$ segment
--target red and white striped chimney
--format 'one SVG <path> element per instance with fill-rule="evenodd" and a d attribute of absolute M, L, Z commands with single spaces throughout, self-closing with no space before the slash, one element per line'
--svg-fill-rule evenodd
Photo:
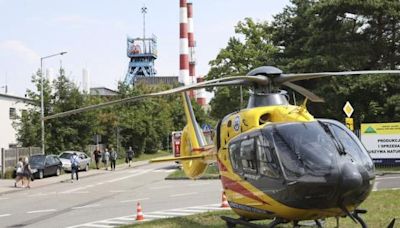
<path fill-rule="evenodd" d="M 201 89 L 197 90 L 197 102 L 200 106 L 205 107 L 206 103 L 205 93 L 205 89 Z M 200 77 L 200 75 L 197 79 L 198 84 L 199 82 L 203 82 L 204 81 L 203 77 Z"/>
<path fill-rule="evenodd" d="M 191 3 L 187 3 L 187 7 L 188 25 L 188 37 L 189 57 L 189 76 L 190 84 L 196 83 L 196 78 L 195 67 L 196 63 L 195 56 L 195 42 L 194 37 L 193 16 L 193 4 Z M 189 95 L 191 98 L 195 99 L 195 91 L 191 91 L 190 90 Z"/>
<path fill-rule="evenodd" d="M 186 0 L 180 0 L 180 65 L 179 82 L 184 84 L 185 85 L 191 84 L 189 82 L 189 59 L 188 38 L 188 27 L 187 8 L 187 4 Z"/>

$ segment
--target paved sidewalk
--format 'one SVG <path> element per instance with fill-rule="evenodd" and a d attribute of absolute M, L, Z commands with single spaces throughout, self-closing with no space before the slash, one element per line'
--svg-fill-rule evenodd
<path fill-rule="evenodd" d="M 63 175 L 57 176 L 46 177 L 42 179 L 36 179 L 30 184 L 31 188 L 36 188 L 66 181 L 69 181 L 71 177 L 71 173 L 64 173 Z M 0 195 L 13 192 L 25 190 L 26 188 L 19 187 L 15 188 L 14 185 L 15 179 L 0 179 Z M 82 171 L 79 172 L 79 178 L 81 179 L 92 176 L 97 175 L 102 175 L 107 173 L 108 171 L 104 170 L 104 168 L 99 169 L 90 169 L 88 172 Z M 145 161 L 141 161 L 133 162 L 131 168 L 141 166 L 149 163 L 146 159 Z M 116 166 L 117 170 L 128 169 L 128 165 L 124 163 Z M 18 182 L 19 186 L 21 186 L 21 182 Z"/>

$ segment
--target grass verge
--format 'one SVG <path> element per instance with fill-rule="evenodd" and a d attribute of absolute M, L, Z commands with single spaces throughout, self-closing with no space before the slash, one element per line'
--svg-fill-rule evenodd
<path fill-rule="evenodd" d="M 394 217 L 400 217 L 400 207 L 400 190 L 382 190 L 384 191 L 372 192 L 369 198 L 362 204 L 360 208 L 369 210 L 366 215 L 361 215 L 364 219 L 369 227 L 386 227 Z M 219 217 L 222 215 L 238 218 L 239 217 L 230 210 L 226 211 L 210 212 L 181 217 L 177 217 L 173 218 L 156 220 L 147 222 L 142 222 L 138 224 L 123 226 L 123 228 L 127 228 L 140 226 L 142 228 L 152 227 L 163 228 L 169 228 L 186 227 L 197 228 L 226 227 L 225 222 Z M 340 218 L 340 227 L 346 228 L 347 227 L 360 227 L 360 225 L 355 223 L 349 218 Z M 336 222 L 335 218 L 328 218 L 325 227 L 336 227 Z M 266 224 L 271 221 L 265 221 L 256 222 L 259 224 Z M 287 224 L 278 226 L 279 227 L 292 227 L 292 225 Z M 395 227 L 400 226 L 400 221 L 396 221 Z M 239 225 L 236 227 L 244 227 Z"/>

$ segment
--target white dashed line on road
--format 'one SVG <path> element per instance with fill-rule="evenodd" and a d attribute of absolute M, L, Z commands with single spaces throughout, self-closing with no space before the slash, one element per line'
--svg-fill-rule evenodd
<path fill-rule="evenodd" d="M 26 212 L 29 214 L 38 213 L 43 213 L 56 211 L 56 209 L 43 209 L 45 210 L 40 210 Z"/>
<path fill-rule="evenodd" d="M 0 217 L 6 217 L 11 216 L 11 214 L 0 214 Z"/>
<path fill-rule="evenodd" d="M 87 205 L 78 207 L 74 207 L 71 209 L 84 209 L 89 208 L 98 207 L 101 205 L 99 204 L 91 204 Z"/>
<path fill-rule="evenodd" d="M 174 209 L 161 211 L 157 211 L 146 213 L 144 213 L 144 221 L 149 221 L 157 219 L 165 218 L 169 218 L 173 217 L 191 215 L 197 213 L 208 212 L 206 211 L 224 210 L 231 209 L 229 208 L 220 208 L 220 204 L 212 204 L 208 205 L 198 206 L 193 207 L 181 208 Z M 136 224 L 140 222 L 136 221 L 136 216 L 128 215 L 130 216 L 111 218 L 103 220 L 95 221 L 88 223 L 81 224 L 68 227 L 66 228 L 90 227 L 118 227 L 124 224 Z"/>
<path fill-rule="evenodd" d="M 148 200 L 151 198 L 139 198 L 139 199 L 125 200 L 119 202 L 121 203 L 136 202 L 141 201 Z"/>
<path fill-rule="evenodd" d="M 111 180 L 106 181 L 107 183 L 111 183 L 127 179 L 132 177 L 141 175 L 151 171 L 152 170 L 148 170 L 147 169 L 143 170 L 139 171 L 141 172 L 137 172 L 134 174 L 122 177 Z"/>
<path fill-rule="evenodd" d="M 198 192 L 191 192 L 193 193 L 189 193 L 175 194 L 169 196 L 171 197 L 179 197 L 183 196 L 194 195 L 198 194 Z"/>
<path fill-rule="evenodd" d="M 8 198 L 0 198 L 0 200 L 6 200 L 10 198 Z"/>

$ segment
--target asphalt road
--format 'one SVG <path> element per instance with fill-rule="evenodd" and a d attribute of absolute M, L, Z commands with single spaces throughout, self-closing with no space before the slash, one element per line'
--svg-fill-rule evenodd
<path fill-rule="evenodd" d="M 146 219 L 146 215 L 152 218 L 158 218 L 167 217 L 167 215 L 151 215 L 151 212 L 159 212 L 163 211 L 171 216 L 182 215 L 204 211 L 201 207 L 205 205 L 211 210 L 213 204 L 218 210 L 222 188 L 219 180 L 204 180 L 192 181 L 184 180 L 180 181 L 174 180 L 168 181 L 164 180 L 168 173 L 175 170 L 168 164 L 149 164 L 144 166 L 113 171 L 105 171 L 97 175 L 85 177 L 73 182 L 67 181 L 69 176 L 65 176 L 64 181 L 49 185 L 0 195 L 0 227 L 71 227 L 112 227 L 108 223 L 97 224 L 94 222 L 120 217 L 127 217 L 125 222 L 133 221 L 136 214 L 136 203 L 140 202 Z M 185 209 L 189 213 L 179 212 L 172 213 L 167 211 L 197 206 L 201 208 L 191 210 Z M 118 221 L 112 224 L 117 225 Z"/>
<path fill-rule="evenodd" d="M 84 176 L 80 180 L 70 183 L 68 174 L 61 177 L 50 177 L 58 181 L 53 181 L 52 184 L 44 184 L 46 180 L 54 180 L 48 178 L 34 182 L 31 189 L 19 189 L 15 191 L 9 191 L 0 195 L 0 227 L 68 227 L 72 228 L 81 227 L 112 227 L 135 222 L 137 202 L 140 202 L 146 220 L 175 216 L 180 216 L 212 210 L 220 210 L 222 186 L 219 180 L 200 180 L 196 181 L 184 180 L 163 180 L 170 173 L 176 169 L 168 163 L 149 164 L 133 168 L 121 168 L 114 171 L 92 171 L 95 175 Z M 382 176 L 378 176 L 375 183 L 374 191 L 385 189 L 400 189 L 400 174 L 389 174 Z"/>

